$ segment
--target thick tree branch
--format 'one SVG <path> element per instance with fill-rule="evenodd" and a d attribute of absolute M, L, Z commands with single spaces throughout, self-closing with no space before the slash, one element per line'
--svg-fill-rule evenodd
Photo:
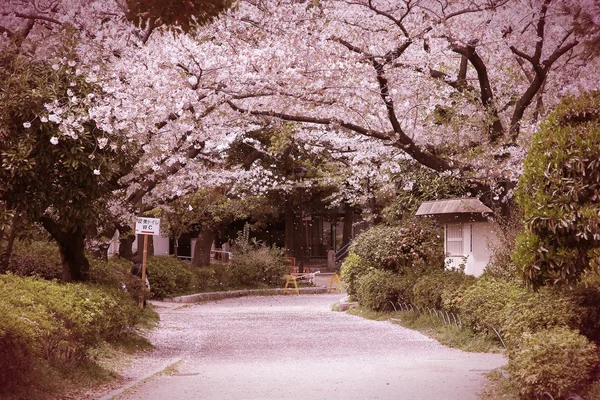
<path fill-rule="evenodd" d="M 294 115 L 270 111 L 263 111 L 249 110 L 238 106 L 230 100 L 228 103 L 232 109 L 241 113 L 260 116 L 267 116 L 276 118 L 287 121 L 308 123 L 322 125 L 337 125 L 363 135 L 390 142 L 393 146 L 402 150 L 423 165 L 440 172 L 460 167 L 458 164 L 454 165 L 446 159 L 440 158 L 426 151 L 415 144 L 403 131 L 397 132 L 385 133 L 365 128 L 352 123 L 341 121 L 331 118 L 318 118 L 299 115 Z"/>
<path fill-rule="evenodd" d="M 36 14 L 26 14 L 18 12 L 14 13 L 14 14 L 6 12 L 2 12 L 0 15 L 5 16 L 13 15 L 19 18 L 34 20 L 41 20 L 53 23 L 59 25 L 63 26 L 63 23 L 56 19 L 42 15 Z"/>
<path fill-rule="evenodd" d="M 472 45 L 462 46 L 455 44 L 451 44 L 451 49 L 466 58 L 476 70 L 480 87 L 480 94 L 482 103 L 491 116 L 492 120 L 491 124 L 488 129 L 488 136 L 491 142 L 494 143 L 504 136 L 504 129 L 502 125 L 497 111 L 493 102 L 493 93 L 486 65 L 476 51 L 475 47 Z"/>

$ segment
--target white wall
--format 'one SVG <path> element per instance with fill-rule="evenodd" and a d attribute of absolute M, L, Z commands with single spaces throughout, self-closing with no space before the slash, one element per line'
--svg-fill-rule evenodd
<path fill-rule="evenodd" d="M 466 258 L 466 263 L 464 257 L 446 257 L 446 265 L 451 268 L 458 268 L 461 264 L 465 263 L 465 273 L 469 275 L 480 276 L 489 262 L 493 247 L 498 241 L 496 233 L 497 226 L 489 222 L 473 222 L 471 223 L 463 223 L 463 254 Z M 446 239 L 444 236 L 444 242 L 446 245 Z"/>
<path fill-rule="evenodd" d="M 154 250 L 154 254 L 158 256 L 164 256 L 169 255 L 169 236 L 164 237 L 159 235 L 153 235 Z M 137 236 L 133 243 L 132 248 L 132 252 L 136 252 L 138 248 L 138 238 Z M 143 242 L 142 240 L 141 246 L 143 246 Z M 140 253 L 141 255 L 141 250 Z"/>

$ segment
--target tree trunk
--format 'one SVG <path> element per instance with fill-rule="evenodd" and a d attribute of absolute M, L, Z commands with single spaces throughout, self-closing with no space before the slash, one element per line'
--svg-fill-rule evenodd
<path fill-rule="evenodd" d="M 133 253 L 132 246 L 135 239 L 132 230 L 129 226 L 121 225 L 117 227 L 119 234 L 119 256 L 125 259 L 129 260 L 133 260 Z"/>
<path fill-rule="evenodd" d="M 4 273 L 8 270 L 10 258 L 11 256 L 14 243 L 16 237 L 17 227 L 17 216 L 15 215 L 12 220 L 10 227 L 9 233 L 7 239 L 7 243 L 6 247 L 0 254 L 0 273 Z"/>
<path fill-rule="evenodd" d="M 89 281 L 89 262 L 85 255 L 85 236 L 78 227 L 74 232 L 66 233 L 66 242 L 59 242 L 59 246 L 63 265 L 63 275 L 62 279 L 64 282 L 79 281 Z"/>
<path fill-rule="evenodd" d="M 216 236 L 215 232 L 210 230 L 201 230 L 197 237 L 194 248 L 194 255 L 192 261 L 192 267 L 206 267 L 210 265 L 210 253 L 213 242 Z"/>
<path fill-rule="evenodd" d="M 79 281 L 89 281 L 89 262 L 85 255 L 85 231 L 83 227 L 78 226 L 68 231 L 64 231 L 54 220 L 47 216 L 43 216 L 40 221 L 44 227 L 57 242 L 60 250 L 63 267 L 62 281 L 66 282 Z"/>
<path fill-rule="evenodd" d="M 343 229 L 342 247 L 348 243 L 354 238 L 352 237 L 354 218 L 354 208 L 350 204 L 346 203 L 344 205 Z"/>
<path fill-rule="evenodd" d="M 296 234 L 295 227 L 295 216 L 293 208 L 288 204 L 285 210 L 285 222 L 284 243 L 285 251 L 287 256 L 293 256 L 296 254 L 295 249 L 295 238 Z"/>

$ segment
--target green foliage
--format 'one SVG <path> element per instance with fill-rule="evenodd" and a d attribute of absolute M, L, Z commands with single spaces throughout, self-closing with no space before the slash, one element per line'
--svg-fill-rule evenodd
<path fill-rule="evenodd" d="M 437 173 L 412 164 L 406 167 L 407 171 L 395 177 L 395 183 L 398 188 L 394 204 L 388 207 L 384 211 L 384 218 L 391 220 L 400 220 L 406 217 L 414 214 L 422 202 L 445 199 L 464 196 L 465 190 L 463 182 L 453 177 L 441 176 Z"/>
<path fill-rule="evenodd" d="M 234 287 L 266 287 L 280 286 L 287 271 L 286 260 L 285 255 L 283 250 L 275 247 L 270 248 L 263 245 L 259 245 L 252 249 L 248 249 L 244 252 L 239 252 L 235 250 L 240 248 L 236 246 L 233 247 L 234 257 L 230 264 L 230 284 Z"/>
<path fill-rule="evenodd" d="M 444 295 L 450 297 L 461 288 L 461 286 L 468 278 L 462 271 L 450 270 L 437 270 L 419 277 L 418 278 L 412 289 L 412 300 L 416 306 L 438 309 L 442 309 Z"/>
<path fill-rule="evenodd" d="M 377 225 L 362 233 L 355 239 L 350 248 L 350 252 L 356 254 L 364 261 L 375 268 L 403 273 L 410 270 L 417 272 L 432 268 L 442 267 L 444 258 L 442 234 L 441 228 L 437 226 L 433 220 L 425 218 L 417 219 L 404 219 L 401 226 L 391 226 Z"/>
<path fill-rule="evenodd" d="M 52 104 L 62 110 L 61 119 L 83 119 L 86 114 L 86 95 L 97 93 L 99 89 L 86 81 L 85 74 L 75 74 L 75 66 L 57 63 L 54 69 L 50 64 L 11 52 L 4 52 L 0 58 L 0 81 L 3 89 L 0 93 L 0 129 L 3 133 L 0 142 L 0 199 L 5 200 L 10 207 L 26 213 L 30 220 L 35 221 L 51 206 L 54 218 L 64 226 L 73 227 L 93 220 L 106 212 L 106 200 L 115 187 L 115 180 L 128 172 L 137 158 L 132 156 L 137 144 L 128 142 L 118 132 L 110 133 L 101 131 L 92 121 L 84 121 L 60 128 L 59 122 L 51 118 L 53 114 L 46 109 L 45 105 Z M 76 42 L 65 36 L 63 56 L 67 59 L 75 59 L 75 55 L 67 53 L 76 47 Z M 99 145 L 99 139 L 107 140 L 107 146 Z M 73 104 L 72 98 L 80 99 Z"/>
<path fill-rule="evenodd" d="M 355 297 L 358 289 L 358 279 L 369 271 L 369 265 L 361 259 L 356 253 L 350 253 L 343 262 L 341 268 L 341 277 L 347 292 L 349 296 Z"/>
<path fill-rule="evenodd" d="M 199 283 L 196 276 L 192 271 L 191 267 L 186 263 L 170 256 L 155 256 L 148 259 L 148 279 L 150 283 L 152 297 L 160 299 L 190 293 L 198 290 Z"/>
<path fill-rule="evenodd" d="M 586 384 L 598 362 L 598 354 L 594 345 L 576 331 L 563 327 L 555 327 L 550 329 L 524 335 L 522 345 L 511 349 L 509 353 L 509 362 L 508 366 L 511 378 L 519 388 L 520 392 L 524 399 L 531 399 L 538 395 L 547 392 L 556 397 L 565 395 L 577 390 Z"/>
<path fill-rule="evenodd" d="M 390 271 L 384 271 L 376 269 L 372 269 L 366 274 L 362 276 L 358 279 L 358 289 L 356 295 L 361 305 L 375 311 L 390 311 L 395 309 L 392 303 L 396 304 L 399 301 L 406 301 L 410 296 L 409 292 L 412 285 L 406 279 L 402 279 L 399 275 Z"/>
<path fill-rule="evenodd" d="M 458 314 L 463 303 L 463 297 L 468 288 L 469 288 L 477 282 L 476 278 L 470 275 L 465 275 L 460 285 L 456 286 L 451 286 L 442 290 L 441 297 L 442 310 Z"/>
<path fill-rule="evenodd" d="M 396 270 L 396 266 L 394 260 L 396 253 L 397 244 L 399 239 L 399 231 L 398 227 L 393 227 L 381 225 L 377 225 L 359 234 L 350 246 L 350 253 L 356 254 L 362 260 L 375 268 L 389 270 Z"/>
<path fill-rule="evenodd" d="M 513 283 L 489 277 L 477 279 L 477 282 L 466 289 L 462 297 L 462 303 L 458 306 L 463 323 L 471 327 L 475 332 L 495 335 L 493 329 L 501 330 L 505 320 L 504 315 L 505 308 L 510 301 L 526 290 Z"/>
<path fill-rule="evenodd" d="M 535 288 L 545 285 L 576 283 L 582 274 L 600 253 L 600 225 L 598 221 L 598 204 L 600 200 L 600 93 L 592 92 L 577 98 L 567 98 L 558 106 L 534 137 L 516 193 L 517 202 L 524 209 L 525 231 L 518 237 L 514 260 L 521 269 L 524 280 Z"/>
<path fill-rule="evenodd" d="M 16 241 L 9 263 L 8 271 L 20 276 L 37 276 L 46 279 L 60 279 L 62 275 L 62 261 L 58 247 L 55 242 L 45 242 L 41 241 L 27 242 Z"/>
<path fill-rule="evenodd" d="M 89 348 L 104 340 L 114 340 L 133 327 L 140 310 L 124 291 L 79 284 L 60 284 L 30 277 L 24 278 L 11 275 L 0 275 L 0 392 L 31 381 L 29 366 L 40 364 L 40 360 L 50 363 L 56 360 L 68 361 L 84 359 Z"/>
<path fill-rule="evenodd" d="M 579 308 L 572 297 L 565 293 L 549 289 L 543 289 L 538 292 L 524 291 L 516 295 L 506 306 L 503 312 L 504 322 L 502 326 L 503 337 L 508 346 L 518 346 L 525 335 L 560 326 L 575 329 L 580 326 L 583 310 Z"/>

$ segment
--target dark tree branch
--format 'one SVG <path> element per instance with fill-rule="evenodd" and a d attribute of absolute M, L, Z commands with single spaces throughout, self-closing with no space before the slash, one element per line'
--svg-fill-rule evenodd
<path fill-rule="evenodd" d="M 402 150 L 411 156 L 418 162 L 428 167 L 440 172 L 453 169 L 453 165 L 448 160 L 437 157 L 417 146 L 403 131 L 397 132 L 385 133 L 369 129 L 347 122 L 341 121 L 331 118 L 318 118 L 299 115 L 293 115 L 270 111 L 264 111 L 248 110 L 238 106 L 230 100 L 228 103 L 232 109 L 241 113 L 252 115 L 272 117 L 287 121 L 309 123 L 321 125 L 339 125 L 344 128 L 363 135 L 390 142 L 394 146 Z M 454 169 L 460 166 L 455 164 Z"/>
<path fill-rule="evenodd" d="M 480 86 L 480 93 L 482 104 L 490 114 L 492 121 L 488 129 L 488 136 L 491 142 L 494 143 L 504 136 L 504 129 L 499 118 L 498 112 L 493 103 L 493 93 L 486 65 L 479 55 L 478 55 L 474 46 L 472 45 L 462 46 L 455 44 L 451 44 L 451 50 L 459 54 L 460 54 L 468 60 L 475 69 L 477 73 Z"/>

